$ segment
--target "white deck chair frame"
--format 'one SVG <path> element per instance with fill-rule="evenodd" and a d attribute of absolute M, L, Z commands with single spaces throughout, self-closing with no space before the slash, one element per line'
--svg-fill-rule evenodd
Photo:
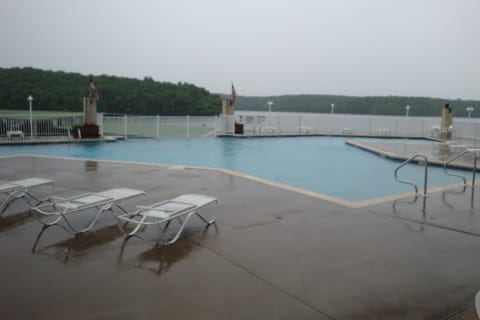
<path fill-rule="evenodd" d="M 53 197 L 51 202 L 32 208 L 36 215 L 38 220 L 46 227 L 54 225 L 64 221 L 72 232 L 77 234 L 89 231 L 95 224 L 102 213 L 106 211 L 113 213 L 113 207 L 116 207 L 124 213 L 128 212 L 120 204 L 122 201 L 147 194 L 143 190 L 124 188 L 114 188 L 102 192 L 81 194 L 76 196 L 65 198 Z M 73 225 L 68 218 L 68 215 L 81 212 L 93 208 L 98 210 L 93 219 L 88 222 L 86 226 L 82 228 L 78 228 Z M 45 221 L 51 219 L 53 216 L 53 221 Z"/>
<path fill-rule="evenodd" d="M 46 201 L 49 201 L 55 191 L 56 183 L 54 180 L 44 178 L 36 177 L 31 177 L 33 178 L 28 178 L 14 181 L 0 182 L 0 194 L 5 197 L 2 201 L 0 205 L 0 216 L 3 214 L 12 202 L 18 199 L 23 199 L 27 202 L 29 206 L 34 206 Z M 42 186 L 46 186 L 50 184 L 51 188 L 46 197 L 41 198 L 34 195 L 31 191 L 36 188 Z"/>
<path fill-rule="evenodd" d="M 178 240 L 189 220 L 194 214 L 205 223 L 207 227 L 215 223 L 215 219 L 208 220 L 197 211 L 202 208 L 213 203 L 218 203 L 218 199 L 206 195 L 190 194 L 186 194 L 175 198 L 147 206 L 138 206 L 136 211 L 115 217 L 118 219 L 120 227 L 123 231 L 122 222 L 129 223 L 136 225 L 134 229 L 126 235 L 126 239 L 134 236 L 138 236 L 137 233 L 141 228 L 145 228 L 152 225 L 163 226 L 163 232 L 167 229 L 172 221 L 177 220 L 180 222 L 180 227 L 172 238 L 163 242 L 166 244 L 172 244 Z M 157 241 L 160 242 L 161 238 Z"/>

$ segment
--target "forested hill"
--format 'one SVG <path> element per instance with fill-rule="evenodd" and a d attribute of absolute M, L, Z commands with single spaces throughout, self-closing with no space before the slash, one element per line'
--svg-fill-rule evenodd
<path fill-rule="evenodd" d="M 101 98 L 97 105 L 99 112 L 122 114 L 161 115 L 211 115 L 218 114 L 221 109 L 221 97 L 210 93 L 206 90 L 187 83 L 174 84 L 165 82 L 157 82 L 147 76 L 143 80 L 112 76 L 101 75 L 92 77 Z M 34 98 L 34 109 L 45 111 L 82 111 L 82 97 L 89 93 L 90 75 L 52 71 L 47 71 L 31 68 L 0 68 L 0 109 L 24 109 L 28 107 L 27 97 L 30 92 Z"/>
<path fill-rule="evenodd" d="M 213 115 L 221 112 L 221 97 L 229 99 L 230 95 L 212 94 L 204 89 L 188 83 L 178 83 L 158 82 L 147 76 L 143 80 L 114 76 L 100 75 L 92 77 L 102 99 L 98 103 L 98 111 L 117 114 L 157 115 Z M 405 115 L 405 106 L 411 106 L 409 114 L 413 116 L 440 116 L 441 111 L 447 102 L 453 109 L 454 116 L 462 117 L 467 115 L 465 108 L 474 107 L 473 117 L 480 115 L 480 101 L 466 100 L 452 100 L 422 97 L 400 97 L 396 96 L 376 97 L 358 97 L 331 95 L 292 95 L 261 97 L 249 97 L 239 95 L 234 106 L 238 110 L 267 111 L 267 101 L 273 101 L 272 111 L 307 112 L 330 113 L 331 103 L 335 104 L 335 113 L 394 115 Z M 57 71 L 48 71 L 31 68 L 0 68 L 0 109 L 20 110 L 28 108 L 27 96 L 30 92 L 34 98 L 34 109 L 46 111 L 82 111 L 82 97 L 88 94 L 90 75 Z"/>
<path fill-rule="evenodd" d="M 416 116 L 440 116 L 442 108 L 448 103 L 453 110 L 455 116 L 463 117 L 467 116 L 466 107 L 472 107 L 476 108 L 471 117 L 480 116 L 480 101 L 459 99 L 453 100 L 423 97 L 402 97 L 398 96 L 370 97 L 360 97 L 329 95 L 285 95 L 283 96 L 259 97 L 252 97 L 238 96 L 235 105 L 236 110 L 264 111 L 268 110 L 267 101 L 273 101 L 272 111 L 329 113 L 331 110 L 331 103 L 335 105 L 334 109 L 335 113 L 364 114 L 391 115 L 405 115 L 406 111 L 405 107 L 410 105 L 409 115 Z"/>

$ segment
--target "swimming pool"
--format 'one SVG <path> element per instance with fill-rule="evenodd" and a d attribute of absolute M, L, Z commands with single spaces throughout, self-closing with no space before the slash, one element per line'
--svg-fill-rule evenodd
<path fill-rule="evenodd" d="M 113 142 L 100 142 L 57 144 L 0 146 L 0 155 L 28 154 L 47 155 L 82 158 L 113 160 L 223 168 L 229 169 L 338 198 L 350 201 L 359 201 L 412 191 L 411 187 L 394 181 L 393 172 L 400 163 L 352 147 L 345 144 L 346 139 L 339 137 L 270 137 L 268 138 L 247 138 L 243 139 L 231 138 L 148 140 L 133 140 Z M 458 183 L 459 179 L 446 175 L 441 167 L 429 166 L 429 187 Z M 401 178 L 417 181 L 419 186 L 423 186 L 423 167 L 418 165 L 410 165 L 402 169 Z"/>

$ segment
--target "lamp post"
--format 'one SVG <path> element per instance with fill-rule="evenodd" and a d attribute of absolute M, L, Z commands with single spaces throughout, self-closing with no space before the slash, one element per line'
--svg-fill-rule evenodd
<path fill-rule="evenodd" d="M 30 130 L 30 136 L 33 137 L 33 127 L 32 110 L 32 101 L 34 100 L 31 94 L 30 93 L 27 99 L 29 103 L 29 112 Z"/>
<path fill-rule="evenodd" d="M 271 108 L 274 103 L 272 101 L 268 101 L 267 103 L 268 107 L 268 111 L 271 112 Z"/>
<path fill-rule="evenodd" d="M 408 105 L 405 107 L 406 113 L 406 117 L 410 116 L 409 115 L 409 111 L 411 107 Z"/>
<path fill-rule="evenodd" d="M 331 114 L 335 113 L 334 112 L 335 105 L 333 102 L 331 105 Z"/>
<path fill-rule="evenodd" d="M 468 117 L 470 121 L 471 118 L 471 114 L 474 110 L 474 108 L 472 107 L 467 107 L 466 110 L 468 113 Z"/>
<path fill-rule="evenodd" d="M 474 110 L 474 108 L 472 107 L 467 107 L 466 110 L 468 112 L 468 116 L 467 133 L 468 137 L 470 137 L 470 128 L 471 118 L 471 114 Z"/>

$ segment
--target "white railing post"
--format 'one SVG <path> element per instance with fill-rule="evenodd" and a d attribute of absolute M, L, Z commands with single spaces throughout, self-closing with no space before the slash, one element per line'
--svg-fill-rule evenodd
<path fill-rule="evenodd" d="M 127 126 L 128 120 L 127 115 L 124 115 L 124 139 L 127 140 L 128 140 L 128 133 L 127 129 L 128 130 Z"/>
<path fill-rule="evenodd" d="M 215 136 L 217 135 L 218 125 L 218 115 L 215 115 L 214 119 L 214 123 L 215 129 L 214 127 Z"/>
<path fill-rule="evenodd" d="M 30 118 L 32 119 L 30 126 L 31 132 L 31 137 L 36 136 L 36 129 L 38 125 L 38 123 L 34 123 L 37 121 L 32 118 L 34 117 Z"/>
<path fill-rule="evenodd" d="M 190 138 L 190 117 L 188 114 L 186 117 L 186 137 L 189 138 Z"/>
<path fill-rule="evenodd" d="M 334 129 L 334 117 L 332 112 L 331 114 L 331 118 L 332 118 L 330 122 L 330 131 L 333 135 Z"/>

